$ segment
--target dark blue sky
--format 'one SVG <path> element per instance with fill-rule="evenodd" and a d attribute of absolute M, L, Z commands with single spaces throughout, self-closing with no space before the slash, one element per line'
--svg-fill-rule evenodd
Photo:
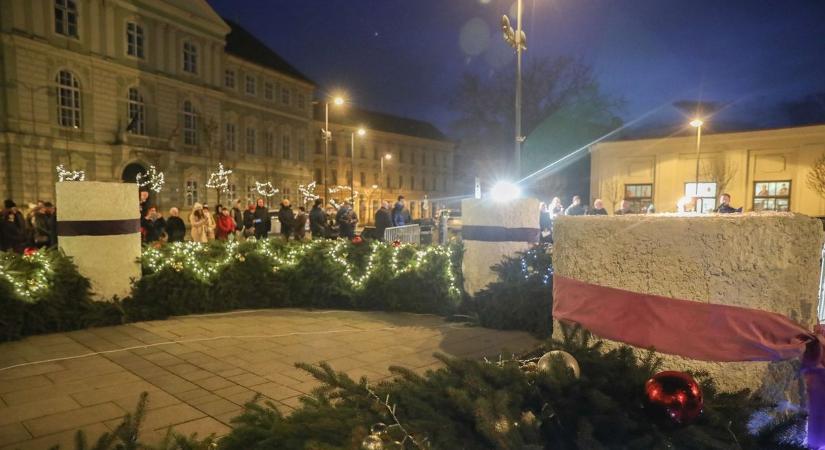
<path fill-rule="evenodd" d="M 621 116 L 628 121 L 659 107 L 647 120 L 648 124 L 682 121 L 672 102 L 697 99 L 731 104 L 717 119 L 762 126 L 786 125 L 787 119 L 775 105 L 817 92 L 825 92 L 825 0 L 524 0 L 528 50 L 525 57 L 565 55 L 579 57 L 592 66 L 605 91 L 627 101 Z M 319 84 L 319 94 L 341 88 L 360 106 L 431 121 L 447 132 L 453 116 L 448 107 L 448 98 L 465 70 L 485 76 L 500 70 L 514 70 L 514 54 L 502 41 L 498 18 L 515 6 L 513 1 L 487 0 L 208 0 L 219 13 L 242 24 Z"/>

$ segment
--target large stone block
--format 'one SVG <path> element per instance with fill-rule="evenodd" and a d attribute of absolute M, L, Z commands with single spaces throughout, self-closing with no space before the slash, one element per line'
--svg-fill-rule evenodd
<path fill-rule="evenodd" d="M 139 278 L 141 274 L 139 259 L 141 254 L 141 243 L 139 227 L 138 185 L 131 183 L 77 182 L 62 182 L 56 184 L 56 195 L 59 247 L 68 255 L 72 257 L 80 272 L 91 280 L 93 290 L 97 299 L 106 300 L 116 296 L 123 298 L 130 293 L 131 280 Z"/>
<path fill-rule="evenodd" d="M 688 300 L 744 307 L 780 313 L 808 328 L 816 324 L 821 250 L 825 236 L 820 221 L 806 216 L 785 213 L 693 216 L 661 215 L 598 217 L 562 217 L 554 222 L 554 271 L 560 275 L 603 286 Z M 797 375 L 798 361 L 722 363 L 696 361 L 662 354 L 666 368 L 707 370 L 724 390 L 751 388 L 774 400 L 798 400 L 801 384 Z M 702 336 L 686 336 L 685 339 L 702 339 Z"/>
<path fill-rule="evenodd" d="M 531 198 L 523 198 L 503 203 L 499 203 L 488 200 L 466 199 L 462 201 L 462 235 L 465 251 L 462 266 L 465 283 L 465 290 L 472 295 L 481 290 L 497 278 L 490 268 L 507 256 L 511 256 L 520 251 L 526 251 L 532 243 L 537 242 L 539 229 L 539 201 Z"/>

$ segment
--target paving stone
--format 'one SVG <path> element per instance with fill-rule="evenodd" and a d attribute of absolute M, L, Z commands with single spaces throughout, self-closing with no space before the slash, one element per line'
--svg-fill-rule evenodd
<path fill-rule="evenodd" d="M 82 426 L 104 421 L 110 419 L 117 418 L 121 418 L 126 414 L 124 410 L 113 403 L 105 403 L 103 404 L 63 412 L 25 421 L 23 422 L 28 431 L 34 436 L 41 436 L 59 431 L 76 429 Z"/>
<path fill-rule="evenodd" d="M 174 425 L 173 428 L 175 432 L 187 436 L 196 433 L 198 437 L 202 438 L 211 435 L 218 437 L 228 434 L 231 428 L 219 421 L 211 417 L 204 417 L 202 418 Z"/>
<path fill-rule="evenodd" d="M 78 428 L 55 433 L 3 447 L 2 450 L 42 450 L 51 448 L 52 446 L 59 445 L 61 449 L 71 449 L 75 448 L 75 436 L 78 430 L 84 432 L 87 438 L 87 442 L 95 442 L 101 434 L 111 431 L 104 423 L 96 423 L 94 424 L 86 425 Z"/>
<path fill-rule="evenodd" d="M 197 409 L 212 417 L 216 417 L 222 414 L 237 410 L 238 406 L 237 404 L 228 400 L 221 398 L 220 398 L 207 402 L 195 405 Z"/>
<path fill-rule="evenodd" d="M 0 426 L 0 446 L 16 443 L 22 441 L 31 439 L 32 437 L 22 424 L 18 423 L 12 423 L 12 424 Z"/>
<path fill-rule="evenodd" d="M 78 409 L 80 406 L 76 401 L 69 396 L 63 396 L 38 400 L 0 409 L 0 425 L 7 425 L 15 422 L 19 422 L 60 412 Z"/>
<path fill-rule="evenodd" d="M 7 380 L 0 380 L 0 394 L 22 390 L 53 385 L 52 381 L 44 375 L 36 375 L 22 378 L 18 378 Z"/>
<path fill-rule="evenodd" d="M 144 421 L 144 427 L 148 430 L 166 429 L 167 427 L 199 418 L 204 417 L 204 413 L 191 406 L 184 404 L 178 404 L 165 407 L 159 408 L 146 415 Z"/>
<path fill-rule="evenodd" d="M 194 383 L 207 390 L 212 391 L 229 387 L 236 385 L 237 384 L 223 378 L 216 376 L 212 376 L 212 377 L 196 381 Z"/>

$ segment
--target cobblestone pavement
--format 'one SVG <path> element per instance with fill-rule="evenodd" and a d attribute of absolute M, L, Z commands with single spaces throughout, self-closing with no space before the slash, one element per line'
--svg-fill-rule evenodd
<path fill-rule="evenodd" d="M 318 383 L 306 373 L 294 367 L 294 362 L 325 362 L 357 379 L 363 376 L 376 381 L 389 376 L 388 366 L 397 365 L 423 372 L 441 364 L 432 356 L 436 351 L 454 356 L 497 356 L 503 351 L 517 352 L 530 349 L 538 342 L 524 332 L 507 332 L 448 323 L 436 316 L 398 313 L 280 309 L 185 317 L 31 337 L 17 342 L 0 344 L 0 449 L 44 449 L 59 443 L 64 450 L 74 449 L 72 442 L 75 431 L 82 428 L 91 440 L 115 427 L 126 412 L 133 410 L 141 392 L 149 392 L 148 412 L 140 437 L 148 442 L 157 442 L 170 426 L 182 434 L 223 435 L 229 431 L 230 419 L 240 413 L 243 404 L 259 393 L 287 413 L 298 405 L 301 396 L 310 392 Z"/>

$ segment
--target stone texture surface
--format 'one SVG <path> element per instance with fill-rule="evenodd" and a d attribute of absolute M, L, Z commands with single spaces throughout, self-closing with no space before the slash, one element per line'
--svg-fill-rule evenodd
<path fill-rule="evenodd" d="M 554 267 L 557 274 L 605 286 L 695 301 L 738 306 L 780 313 L 811 329 L 815 323 L 820 266 L 820 254 L 825 237 L 819 220 L 800 215 L 784 213 L 762 214 L 686 216 L 672 214 L 633 216 L 589 217 L 561 217 L 554 225 Z M 795 372 L 797 361 L 773 363 L 709 363 L 664 355 L 665 366 L 708 370 L 723 389 L 752 388 L 775 400 L 799 398 L 800 382 Z M 701 339 L 701 336 L 690 336 L 686 339 Z"/>
<path fill-rule="evenodd" d="M 421 373 L 441 366 L 432 355 L 437 352 L 458 357 L 494 357 L 503 352 L 519 352 L 533 348 L 538 342 L 526 333 L 489 330 L 445 322 L 437 316 L 396 313 L 339 311 L 308 311 L 284 309 L 183 317 L 166 320 L 31 337 L 17 342 L 0 344 L 0 450 L 49 448 L 56 443 L 72 449 L 74 432 L 83 428 L 91 439 L 116 427 L 124 413 L 133 409 L 141 392 L 149 392 L 148 411 L 140 437 L 150 443 L 157 443 L 170 427 L 182 433 L 225 435 L 231 428 L 230 420 L 240 413 L 242 405 L 259 393 L 287 413 L 299 405 L 299 399 L 319 384 L 310 375 L 294 367 L 295 362 L 325 362 L 357 379 L 363 376 L 375 381 L 390 377 L 388 367 L 395 364 Z"/>
<path fill-rule="evenodd" d="M 102 236 L 59 236 L 59 246 L 66 254 L 72 257 L 81 274 L 90 279 L 96 298 L 103 300 L 109 300 L 115 296 L 123 298 L 131 293 L 131 280 L 138 279 L 141 275 L 139 260 L 141 253 L 140 232 L 130 234 Z M 131 183 L 79 182 L 57 182 L 56 187 L 56 201 L 60 207 L 58 221 L 80 221 L 138 219 L 140 215 L 137 184 Z"/>
<path fill-rule="evenodd" d="M 539 201 L 531 198 L 522 198 L 505 203 L 499 203 L 486 200 L 466 199 L 462 201 L 462 226 L 493 226 L 511 228 L 539 228 Z M 517 252 L 528 250 L 531 244 L 524 242 L 486 242 L 463 240 L 465 251 L 462 265 L 465 289 L 468 293 L 473 294 L 481 290 L 497 278 L 489 268 L 501 261 L 504 256 L 511 256 Z"/>

